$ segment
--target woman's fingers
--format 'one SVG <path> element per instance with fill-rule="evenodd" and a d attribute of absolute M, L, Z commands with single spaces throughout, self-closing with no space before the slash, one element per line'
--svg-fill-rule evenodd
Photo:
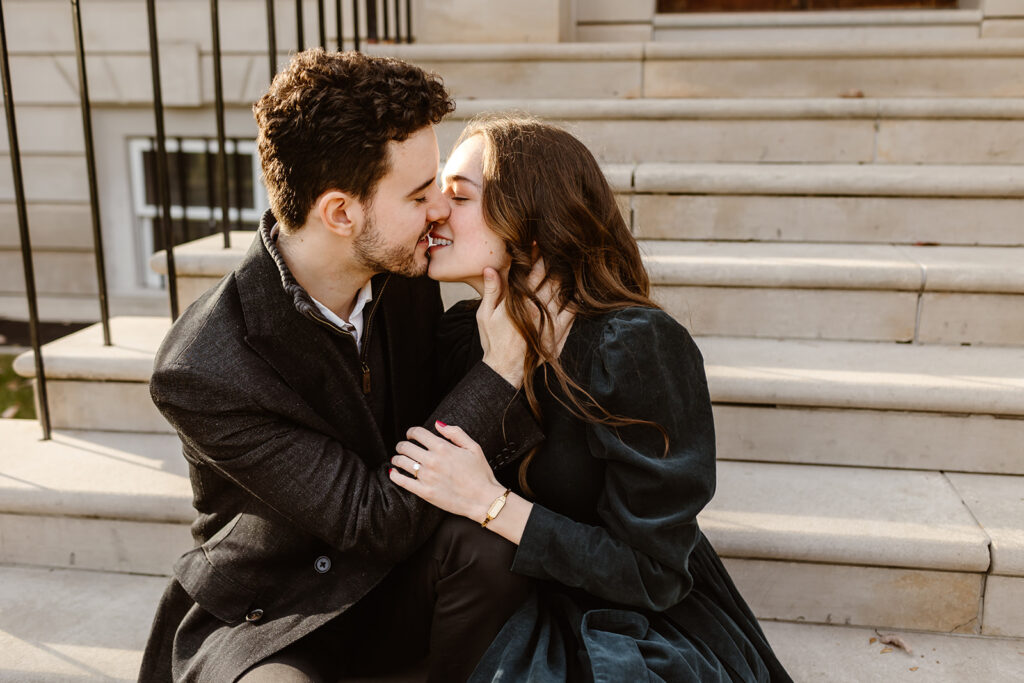
<path fill-rule="evenodd" d="M 438 422 L 437 427 L 442 436 L 450 440 L 452 443 L 461 448 L 473 451 L 482 452 L 478 443 L 474 440 L 460 427 L 453 425 L 448 425 Z"/>
<path fill-rule="evenodd" d="M 395 445 L 395 449 L 397 453 L 404 455 L 420 463 L 429 457 L 428 451 L 417 444 L 409 441 L 402 441 Z"/>
<path fill-rule="evenodd" d="M 417 479 L 404 474 L 398 469 L 392 467 L 389 471 L 389 478 L 393 483 L 415 495 L 426 500 L 425 493 L 426 487 Z"/>
<path fill-rule="evenodd" d="M 478 320 L 481 315 L 488 317 L 495 309 L 499 301 L 501 292 L 500 279 L 496 270 L 492 268 L 485 268 L 483 272 L 484 278 L 484 291 L 482 297 L 481 303 L 478 309 Z"/>
<path fill-rule="evenodd" d="M 409 429 L 406 434 L 407 439 L 414 441 L 421 445 L 425 449 L 431 451 L 436 451 L 441 449 L 450 444 L 445 438 L 441 437 L 422 427 L 417 426 Z"/>
<path fill-rule="evenodd" d="M 391 464 L 417 479 L 423 467 L 420 462 L 406 455 L 396 455 L 391 458 Z"/>

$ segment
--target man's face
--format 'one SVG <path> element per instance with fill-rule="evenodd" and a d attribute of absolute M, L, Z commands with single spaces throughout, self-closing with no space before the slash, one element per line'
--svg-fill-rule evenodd
<path fill-rule="evenodd" d="M 416 277 L 425 274 L 428 265 L 426 236 L 432 223 L 446 220 L 450 211 L 449 206 L 436 183 L 439 155 L 436 137 L 432 127 L 428 126 L 418 131 L 402 142 L 390 142 L 388 146 L 391 170 L 378 183 L 363 225 L 353 244 L 355 256 L 363 266 L 375 273 L 388 271 L 407 277 Z"/>

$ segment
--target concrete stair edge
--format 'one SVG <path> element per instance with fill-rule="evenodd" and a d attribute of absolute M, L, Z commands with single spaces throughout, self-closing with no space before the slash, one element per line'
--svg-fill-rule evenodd
<path fill-rule="evenodd" d="M 648 98 L 626 99 L 602 98 L 559 98 L 458 99 L 457 108 L 446 120 L 465 120 L 481 114 L 504 111 L 524 111 L 541 118 L 567 120 L 610 120 L 769 119 L 887 119 L 974 119 L 1010 120 L 1024 118 L 1024 100 L 1017 98 L 994 98 L 974 97 L 952 98 L 894 98 L 890 97 L 840 98 L 812 97 L 800 98 L 754 97 L 745 99 L 725 98 Z"/>
<path fill-rule="evenodd" d="M 1000 573 L 1024 576 L 1024 540 L 1007 531 L 1015 511 L 1012 490 L 1024 477 L 962 474 L 956 482 L 974 495 L 966 503 L 944 474 L 938 472 L 720 461 L 718 493 L 699 521 L 723 556 L 731 557 L 985 573 L 990 567 L 989 535 L 972 515 L 976 506 L 984 523 L 990 521 L 1000 546 Z M 192 521 L 191 490 L 184 460 L 174 450 L 175 436 L 144 436 L 89 432 L 56 432 L 52 442 L 40 442 L 38 426 L 32 421 L 0 421 L 0 436 L 14 447 L 0 458 L 0 515 L 60 516 L 112 521 L 169 522 L 185 525 Z"/>
<path fill-rule="evenodd" d="M 966 347 L 947 345 L 913 345 L 872 342 L 793 340 L 717 337 L 700 337 L 697 341 L 703 352 L 713 400 L 720 403 L 783 405 L 1024 416 L 1024 347 Z M 154 352 L 171 324 L 167 318 L 113 318 L 114 347 L 103 347 L 98 324 L 43 347 L 47 378 L 80 381 L 147 383 L 151 375 Z M 16 358 L 15 369 L 21 376 L 34 377 L 33 353 L 29 351 Z"/>

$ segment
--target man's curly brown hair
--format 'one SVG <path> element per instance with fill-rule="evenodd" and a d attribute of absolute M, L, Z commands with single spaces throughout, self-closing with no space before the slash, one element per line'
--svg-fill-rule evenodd
<path fill-rule="evenodd" d="M 439 76 L 400 60 L 349 52 L 327 52 L 318 48 L 296 53 L 287 68 L 279 73 L 253 108 L 259 131 L 257 140 L 262 169 L 272 211 L 284 228 L 294 230 L 302 227 L 318 195 L 334 188 L 352 194 L 361 201 L 371 201 L 377 184 L 391 168 L 387 142 L 402 141 L 427 125 L 436 124 L 455 107 Z"/>

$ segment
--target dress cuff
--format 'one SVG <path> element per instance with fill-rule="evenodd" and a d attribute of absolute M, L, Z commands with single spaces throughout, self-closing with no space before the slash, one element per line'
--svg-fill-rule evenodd
<path fill-rule="evenodd" d="M 511 570 L 519 574 L 539 579 L 547 579 L 551 577 L 544 567 L 545 558 L 551 559 L 550 549 L 552 540 L 557 538 L 559 533 L 558 529 L 564 521 L 563 517 L 539 504 L 534 503 L 513 559 Z"/>

